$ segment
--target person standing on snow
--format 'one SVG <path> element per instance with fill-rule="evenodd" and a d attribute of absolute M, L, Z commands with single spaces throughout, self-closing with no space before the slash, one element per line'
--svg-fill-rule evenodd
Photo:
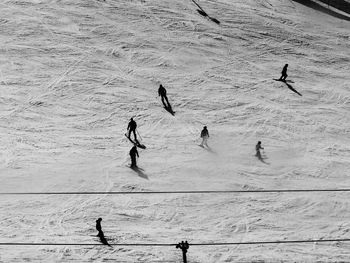
<path fill-rule="evenodd" d="M 170 110 L 171 106 L 168 100 L 166 93 L 168 92 L 166 90 L 162 85 L 161 83 L 158 90 L 158 95 L 162 97 L 161 98 L 163 104 L 165 108 L 169 108 Z M 165 102 L 166 100 L 166 104 Z"/>
<path fill-rule="evenodd" d="M 261 145 L 261 141 L 257 141 L 259 142 L 257 143 L 255 149 L 256 147 L 256 156 L 260 159 L 262 159 L 261 152 L 260 154 L 260 149 L 264 149 Z"/>
<path fill-rule="evenodd" d="M 137 166 L 136 160 L 136 156 L 139 157 L 139 155 L 137 149 L 137 145 L 136 142 L 132 148 L 129 153 L 131 158 L 131 166 L 129 167 L 134 168 L 138 167 Z"/>
<path fill-rule="evenodd" d="M 137 125 L 135 121 L 134 122 L 133 118 L 131 118 L 127 128 L 128 132 L 128 137 L 130 140 L 131 132 L 133 132 L 135 140 L 137 140 L 136 131 Z"/>
<path fill-rule="evenodd" d="M 102 230 L 101 224 L 102 218 L 98 218 L 96 221 L 96 230 L 99 232 L 103 231 Z"/>
<path fill-rule="evenodd" d="M 282 70 L 281 74 L 282 74 L 279 80 L 284 81 L 286 81 L 287 75 L 288 77 L 287 72 L 288 64 L 285 64 L 285 65 Z"/>
<path fill-rule="evenodd" d="M 207 143 L 207 141 L 209 137 L 209 133 L 207 129 L 207 126 L 204 126 L 203 131 L 202 129 L 200 137 L 202 138 L 202 143 L 199 145 L 203 147 L 204 145 L 208 147 L 209 147 Z"/>

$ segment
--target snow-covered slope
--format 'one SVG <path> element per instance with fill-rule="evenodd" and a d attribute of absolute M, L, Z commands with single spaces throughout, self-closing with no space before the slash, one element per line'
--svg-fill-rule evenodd
<path fill-rule="evenodd" d="M 0 141 L 0 192 L 215 190 L 349 188 L 350 148 L 350 100 L 350 23 L 288 0 L 224 0 L 199 2 L 209 15 L 221 21 L 220 26 L 199 15 L 194 4 L 189 0 L 102 1 L 82 0 L 7 0 L 0 3 L 0 86 Z M 286 194 L 184 194 L 121 196 L 117 195 L 1 196 L 0 242 L 98 243 L 94 223 L 99 216 L 106 236 L 112 243 L 176 243 L 186 239 L 191 243 L 287 240 L 294 239 L 349 238 L 349 193 L 290 193 Z M 0 260 L 6 262 L 181 262 L 181 251 L 172 247 L 28 247 L 0 246 Z M 238 262 L 258 260 L 269 262 L 345 261 L 350 258 L 349 243 L 322 243 L 255 246 L 189 247 L 188 262 Z M 147 150 L 140 151 L 139 166 L 145 170 L 140 175 L 128 168 L 130 144 L 124 135 L 130 117 L 134 117 Z M 160 82 L 165 86 L 176 114 L 172 116 L 162 108 L 157 92 Z M 208 126 L 213 153 L 198 147 L 200 131 L 204 125 Z M 289 83 L 304 96 L 299 96 L 282 83 L 276 81 L 285 62 L 289 64 Z M 262 141 L 267 159 L 265 164 L 254 157 L 254 147 L 258 139 Z"/>

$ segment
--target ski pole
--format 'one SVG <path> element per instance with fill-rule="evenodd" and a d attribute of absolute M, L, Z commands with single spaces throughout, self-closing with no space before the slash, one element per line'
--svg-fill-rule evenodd
<path fill-rule="evenodd" d="M 137 133 L 141 139 L 142 141 L 142 138 L 139 132 L 138 131 L 137 129 L 136 131 Z"/>

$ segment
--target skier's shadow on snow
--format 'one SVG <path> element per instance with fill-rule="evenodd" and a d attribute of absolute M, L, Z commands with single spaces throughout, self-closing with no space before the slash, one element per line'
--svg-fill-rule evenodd
<path fill-rule="evenodd" d="M 200 147 L 204 149 L 213 154 L 217 154 L 212 148 L 208 146 L 206 147 L 199 145 Z"/>
<path fill-rule="evenodd" d="M 131 169 L 137 173 L 139 177 L 143 178 L 148 180 L 149 179 L 147 174 L 145 174 L 143 169 L 136 166 L 137 167 L 130 167 Z"/>
<path fill-rule="evenodd" d="M 212 148 L 208 147 L 204 149 L 208 150 L 207 151 L 213 154 L 217 154 Z"/>
<path fill-rule="evenodd" d="M 169 105 L 165 106 L 167 105 L 164 105 L 165 110 L 167 110 L 170 114 L 174 116 L 175 114 L 175 113 L 172 108 L 170 104 Z"/>
<path fill-rule="evenodd" d="M 293 81 L 289 80 L 274 79 L 275 81 L 279 81 L 285 83 L 289 89 L 296 93 L 300 96 L 302 96 L 302 94 L 297 91 L 297 90 L 293 88 L 294 87 L 287 82 L 295 83 Z"/>
<path fill-rule="evenodd" d="M 312 1 L 306 0 L 293 0 L 293 1 L 306 6 L 310 8 L 314 9 L 332 16 L 337 18 L 345 20 L 350 21 L 350 19 L 349 17 L 336 12 L 330 9 L 323 6 L 318 3 Z M 339 9 L 347 13 L 348 13 L 345 6 L 343 4 L 344 8 L 337 8 Z"/>
<path fill-rule="evenodd" d="M 290 90 L 291 90 L 296 93 L 300 96 L 302 96 L 302 94 L 300 93 L 291 86 L 293 85 L 291 85 L 286 82 L 284 82 Z"/>
<path fill-rule="evenodd" d="M 270 163 L 266 162 L 265 159 L 268 159 L 263 157 L 262 158 L 261 154 L 257 154 L 259 155 L 255 155 L 261 162 L 267 165 L 270 165 Z"/>

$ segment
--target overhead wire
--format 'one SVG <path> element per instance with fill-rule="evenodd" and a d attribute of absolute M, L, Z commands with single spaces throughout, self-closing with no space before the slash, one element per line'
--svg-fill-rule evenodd
<path fill-rule="evenodd" d="M 234 194 L 263 193 L 296 193 L 319 192 L 350 192 L 350 189 L 346 188 L 341 189 L 285 189 L 249 190 L 199 190 L 177 191 L 132 191 L 128 192 L 124 191 L 81 191 L 63 192 L 65 191 L 59 192 L 0 192 L 0 195 L 139 195 L 143 194 L 147 195 L 156 194 Z"/>
<path fill-rule="evenodd" d="M 189 243 L 190 246 L 215 246 L 248 245 L 257 245 L 280 244 L 303 243 L 320 243 L 343 242 L 349 242 L 350 238 L 344 238 L 340 239 L 319 239 L 297 240 L 288 240 L 266 241 L 257 241 L 235 242 L 220 242 L 198 243 Z M 52 243 L 46 242 L 48 243 L 22 242 L 0 242 L 0 246 L 88 246 L 105 245 L 101 243 Z M 176 246 L 176 243 L 108 243 L 112 246 L 120 246 L 124 247 L 129 246 L 137 247 L 164 246 Z"/>

